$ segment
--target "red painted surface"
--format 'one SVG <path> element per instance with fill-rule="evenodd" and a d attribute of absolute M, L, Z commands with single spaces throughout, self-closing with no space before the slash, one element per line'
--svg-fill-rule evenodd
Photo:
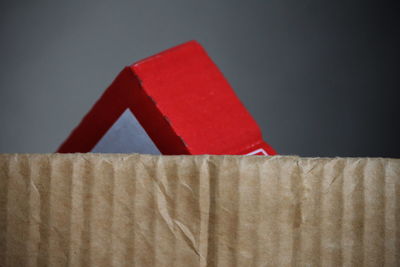
<path fill-rule="evenodd" d="M 63 153 L 82 152 L 89 152 L 118 118 L 126 108 L 130 109 L 162 154 L 246 154 L 262 148 L 270 155 L 277 154 L 268 144 L 263 141 L 260 129 L 255 121 L 237 97 L 223 75 L 197 42 L 191 41 L 138 62 L 124 69 L 65 142 L 61 146 L 58 151 Z"/>

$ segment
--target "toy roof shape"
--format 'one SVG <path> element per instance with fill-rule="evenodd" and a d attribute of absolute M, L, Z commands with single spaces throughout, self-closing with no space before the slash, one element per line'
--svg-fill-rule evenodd
<path fill-rule="evenodd" d="M 199 43 L 191 41 L 140 61 L 128 67 L 124 68 L 114 81 L 57 151 L 61 153 L 85 152 L 138 153 L 176 155 L 181 154 L 229 154 L 233 155 L 248 154 L 275 155 L 275 151 L 262 139 L 261 131 L 255 121 L 240 101 L 222 74 Z"/>

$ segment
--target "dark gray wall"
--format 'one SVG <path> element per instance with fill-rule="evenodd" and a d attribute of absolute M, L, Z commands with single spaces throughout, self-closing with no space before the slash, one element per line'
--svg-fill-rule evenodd
<path fill-rule="evenodd" d="M 202 43 L 229 81 L 239 96 L 262 127 L 265 139 L 282 154 L 296 154 L 306 156 L 381 156 L 400 157 L 399 102 L 400 77 L 399 68 L 399 2 L 339 1 L 267 1 L 215 1 L 164 0 L 152 1 L 110 1 L 98 0 L 90 3 L 86 1 L 1 1 L 0 8 L 0 123 L 0 152 L 54 152 L 121 69 L 128 64 L 188 40 L 195 39 Z"/>

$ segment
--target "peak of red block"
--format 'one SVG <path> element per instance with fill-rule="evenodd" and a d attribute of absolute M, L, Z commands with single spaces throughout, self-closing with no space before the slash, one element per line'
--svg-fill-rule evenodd
<path fill-rule="evenodd" d="M 255 121 L 238 98 L 223 75 L 198 42 L 190 41 L 135 63 L 123 70 L 58 150 L 60 153 L 87 152 L 142 153 L 171 155 L 184 154 L 228 154 L 235 155 L 246 154 L 275 155 L 275 151 L 262 139 L 261 131 Z"/>

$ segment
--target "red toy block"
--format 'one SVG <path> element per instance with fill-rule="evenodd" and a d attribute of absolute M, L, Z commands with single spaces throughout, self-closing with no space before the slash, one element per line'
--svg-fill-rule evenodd
<path fill-rule="evenodd" d="M 174 155 L 181 154 L 226 154 L 237 155 L 246 154 L 273 155 L 277 153 L 263 140 L 258 125 L 240 101 L 222 74 L 198 42 L 190 41 L 138 62 L 124 69 L 105 92 L 65 142 L 61 146 L 58 151 L 62 153 L 83 152 L 89 152 L 144 153 Z"/>

